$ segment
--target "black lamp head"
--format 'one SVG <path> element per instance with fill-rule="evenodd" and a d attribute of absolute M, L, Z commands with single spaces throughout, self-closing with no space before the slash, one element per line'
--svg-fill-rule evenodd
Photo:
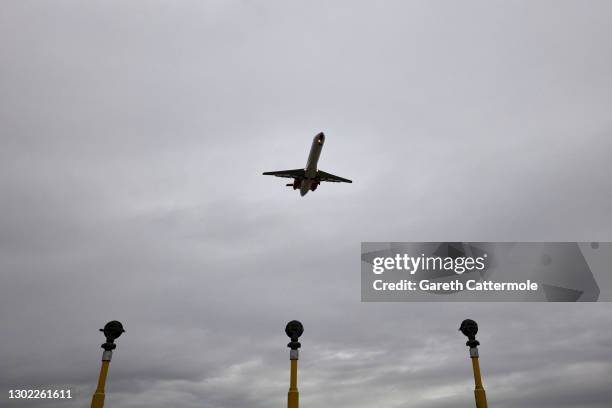
<path fill-rule="evenodd" d="M 478 331 L 478 327 L 477 323 L 473 320 L 469 319 L 465 319 L 461 324 L 460 328 L 459 329 L 463 334 L 469 338 L 471 337 L 475 337 Z"/>
<path fill-rule="evenodd" d="M 301 347 L 301 345 L 298 341 L 299 337 L 303 334 L 304 329 L 302 323 L 296 320 L 293 320 L 286 324 L 285 332 L 289 338 L 290 337 L 291 341 L 288 345 L 293 351 Z"/>
<path fill-rule="evenodd" d="M 103 329 L 99 329 L 103 333 L 106 338 L 106 342 L 101 346 L 106 350 L 112 350 L 116 348 L 114 341 L 124 333 L 125 331 L 122 324 L 118 321 L 110 321 L 105 325 Z"/>
<path fill-rule="evenodd" d="M 104 334 L 108 341 L 113 341 L 119 337 L 125 332 L 122 324 L 118 321 L 110 321 L 105 325 L 103 329 L 100 329 Z"/>
<path fill-rule="evenodd" d="M 461 324 L 459 330 L 468 338 L 468 342 L 465 344 L 470 347 L 475 347 L 480 344 L 475 338 L 478 331 L 478 327 L 477 323 L 473 320 L 469 319 L 465 319 Z"/>

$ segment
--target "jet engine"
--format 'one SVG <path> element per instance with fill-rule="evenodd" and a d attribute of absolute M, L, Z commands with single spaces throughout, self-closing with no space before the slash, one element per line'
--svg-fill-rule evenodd
<path fill-rule="evenodd" d="M 295 190 L 300 188 L 301 186 L 301 180 L 297 178 L 295 178 L 293 184 L 293 189 Z"/>
<path fill-rule="evenodd" d="M 311 191 L 315 191 L 320 183 L 319 181 L 316 181 L 311 184 L 310 189 Z"/>

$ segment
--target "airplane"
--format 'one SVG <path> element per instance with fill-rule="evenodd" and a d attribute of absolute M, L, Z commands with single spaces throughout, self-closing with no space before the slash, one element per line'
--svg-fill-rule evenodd
<path fill-rule="evenodd" d="M 352 181 L 317 169 L 318 162 L 325 139 L 324 133 L 320 132 L 314 137 L 306 165 L 304 169 L 285 170 L 281 171 L 264 172 L 263 175 L 270 175 L 278 177 L 291 178 L 295 180 L 291 183 L 286 185 L 294 188 L 294 190 L 299 189 L 302 197 L 306 195 L 309 191 L 315 191 L 321 181 L 330 182 L 339 182 L 352 183 Z"/>

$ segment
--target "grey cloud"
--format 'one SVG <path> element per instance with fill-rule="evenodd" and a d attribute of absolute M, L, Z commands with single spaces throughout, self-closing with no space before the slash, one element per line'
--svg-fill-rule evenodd
<path fill-rule="evenodd" d="M 27 401 L 27 407 L 86 406 L 94 389 L 103 339 L 97 329 L 110 319 L 120 319 L 126 326 L 110 367 L 106 404 L 121 407 L 266 407 L 285 404 L 289 365 L 283 324 L 296 317 L 304 322 L 299 384 L 304 407 L 452 407 L 473 404 L 471 366 L 458 324 L 467 316 L 479 321 L 483 375 L 491 407 L 601 407 L 609 405 L 611 317 L 608 304 L 362 304 L 359 300 L 359 245 L 360 241 L 492 240 L 610 241 L 610 123 L 612 55 L 609 47 L 611 6 L 606 2 L 416 2 L 354 3 L 139 2 L 6 2 L 0 15 L 0 141 L 0 321 L 2 325 L 0 388 L 72 387 L 73 401 Z M 302 200 L 278 180 L 261 176 L 262 171 L 303 166 L 311 135 L 323 129 L 328 136 L 320 168 L 355 180 L 352 185 L 326 185 Z"/>

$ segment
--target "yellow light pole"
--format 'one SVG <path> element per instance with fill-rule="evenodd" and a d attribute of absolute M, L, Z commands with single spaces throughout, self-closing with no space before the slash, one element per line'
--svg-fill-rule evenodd
<path fill-rule="evenodd" d="M 470 347 L 470 355 L 472 362 L 475 385 L 474 393 L 475 397 L 476 408 L 487 408 L 487 403 L 485 391 L 483 387 L 479 363 L 479 355 L 477 346 L 481 344 L 474 338 L 478 331 L 478 326 L 476 322 L 470 319 L 466 319 L 462 323 L 459 330 L 466 336 L 468 337 L 468 341 L 466 342 L 466 346 Z"/>
<path fill-rule="evenodd" d="M 299 408 L 299 393 L 297 387 L 297 362 L 299 358 L 299 349 L 301 345 L 298 341 L 299 337 L 303 334 L 303 326 L 298 320 L 293 320 L 286 325 L 285 332 L 291 339 L 291 342 L 287 345 L 290 349 L 290 362 L 291 366 L 290 371 L 290 385 L 288 393 L 288 408 Z"/>
<path fill-rule="evenodd" d="M 105 325 L 104 329 L 100 329 L 104 334 L 106 338 L 106 342 L 100 346 L 104 349 L 102 356 L 102 363 L 100 373 L 96 390 L 92 398 L 91 408 L 103 408 L 105 396 L 105 384 L 109 366 L 112 356 L 112 350 L 116 348 L 116 344 L 114 344 L 114 340 L 120 336 L 125 331 L 121 323 L 117 321 L 111 321 Z"/>

